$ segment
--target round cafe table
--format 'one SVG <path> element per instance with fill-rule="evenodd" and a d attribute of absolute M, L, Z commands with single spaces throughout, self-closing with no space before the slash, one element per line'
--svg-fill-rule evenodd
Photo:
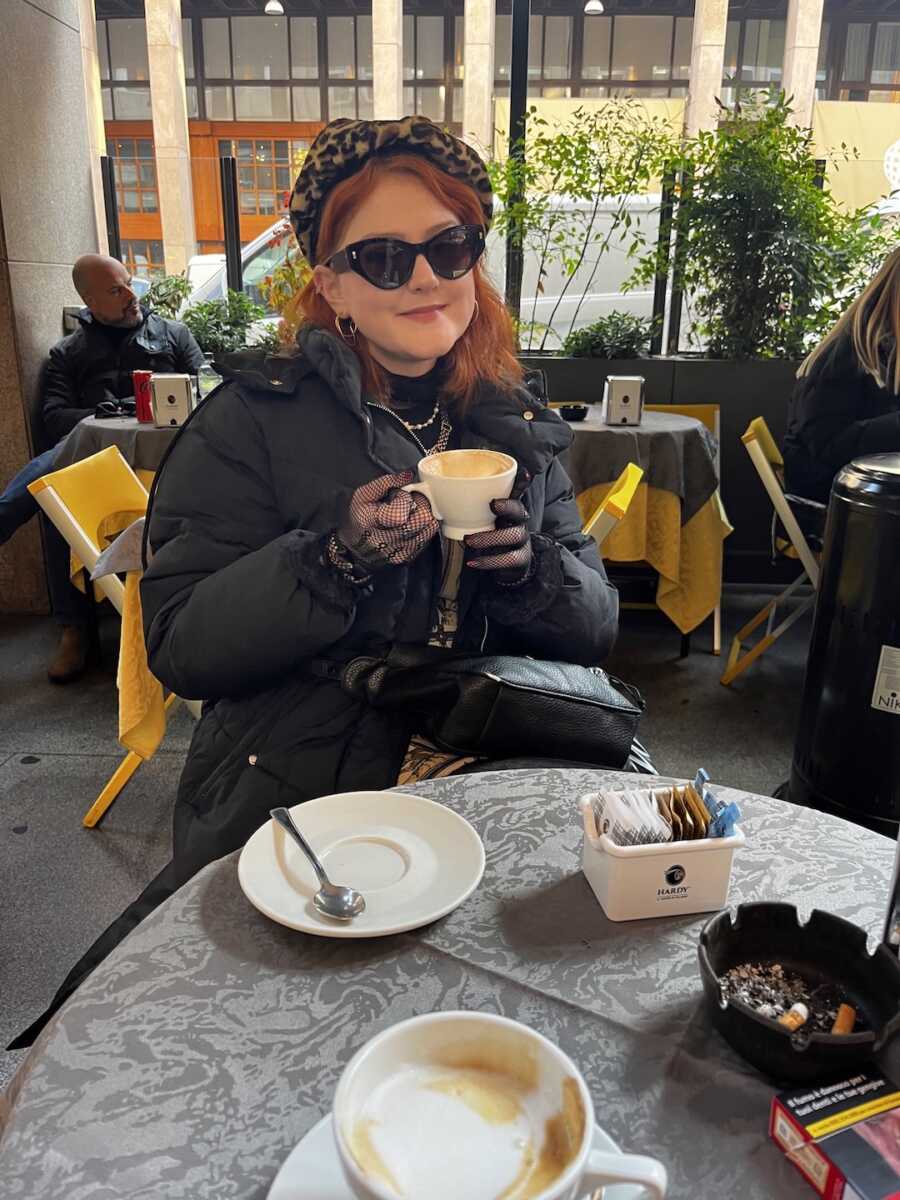
<path fill-rule="evenodd" d="M 117 446 L 128 463 L 145 482 L 151 479 L 173 437 L 178 431 L 177 427 L 157 427 L 153 424 L 141 423 L 134 417 L 101 418 L 87 417 L 78 424 L 64 440 L 54 461 L 54 469 L 61 469 L 113 445 Z"/>
<path fill-rule="evenodd" d="M 534 769 L 434 780 L 412 789 L 446 804 L 471 820 L 484 841 L 488 861 L 482 883 L 471 898 L 449 916 L 420 931 L 368 941 L 325 940 L 277 926 L 252 908 L 238 888 L 235 854 L 208 867 L 133 932 L 88 979 L 35 1044 L 4 1097 L 0 1165 L 3 1197 L 262 1199 L 291 1147 L 329 1110 L 340 1071 L 358 1047 L 380 1030 L 412 1015 L 457 1008 L 499 1012 L 542 1031 L 576 1060 L 592 1092 L 599 1121 L 623 1148 L 651 1154 L 668 1165 L 672 1200 L 779 1200 L 813 1194 L 766 1133 L 772 1085 L 735 1055 L 712 1028 L 702 1007 L 696 948 L 703 915 L 615 924 L 605 918 L 580 870 L 581 830 L 576 801 L 584 790 L 633 784 L 634 776 L 584 770 Z M 747 845 L 736 854 L 730 902 L 778 898 L 839 913 L 875 933 L 883 920 L 893 853 L 890 840 L 841 821 L 767 798 L 722 789 L 743 806 Z"/>

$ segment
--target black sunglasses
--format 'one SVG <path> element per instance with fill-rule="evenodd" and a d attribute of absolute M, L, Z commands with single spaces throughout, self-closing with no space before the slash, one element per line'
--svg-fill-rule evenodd
<path fill-rule="evenodd" d="M 389 237 L 369 238 L 350 244 L 330 257 L 324 264 L 339 273 L 352 270 L 374 286 L 383 290 L 393 290 L 406 284 L 412 276 L 417 258 L 422 253 L 433 271 L 442 278 L 450 280 L 458 279 L 470 271 L 484 252 L 485 244 L 484 228 L 476 225 L 460 225 L 443 230 L 424 242 L 415 244 Z"/>

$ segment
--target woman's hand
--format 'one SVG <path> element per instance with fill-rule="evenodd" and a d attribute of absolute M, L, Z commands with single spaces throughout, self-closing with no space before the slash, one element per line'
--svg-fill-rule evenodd
<path fill-rule="evenodd" d="M 402 565 L 413 562 L 440 529 L 428 501 L 422 494 L 403 492 L 401 487 L 414 481 L 415 473 L 408 471 L 376 478 L 356 489 L 351 497 L 347 515 L 335 535 L 336 540 L 354 565 L 366 571 L 375 571 L 389 565 Z"/>
<path fill-rule="evenodd" d="M 491 502 L 491 508 L 497 518 L 495 529 L 468 535 L 463 539 L 468 553 L 465 564 L 482 571 L 491 571 L 496 582 L 509 586 L 524 582 L 528 578 L 532 563 L 532 550 L 530 534 L 527 525 L 528 513 L 521 501 L 513 499 L 498 499 Z"/>

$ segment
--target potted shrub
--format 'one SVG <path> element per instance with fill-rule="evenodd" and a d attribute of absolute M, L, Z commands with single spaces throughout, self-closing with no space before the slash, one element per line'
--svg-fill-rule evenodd
<path fill-rule="evenodd" d="M 250 347 L 275 351 L 279 345 L 276 331 L 270 326 L 261 327 L 257 324 L 265 317 L 265 310 L 250 299 L 245 293 L 229 290 L 226 299 L 200 302 L 187 308 L 180 318 L 190 330 L 203 352 L 217 361 L 228 353 Z"/>

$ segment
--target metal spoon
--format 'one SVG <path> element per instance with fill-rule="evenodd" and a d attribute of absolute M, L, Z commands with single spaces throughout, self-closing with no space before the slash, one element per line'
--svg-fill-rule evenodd
<path fill-rule="evenodd" d="M 330 881 L 318 857 L 294 823 L 288 810 L 282 806 L 269 811 L 271 818 L 291 836 L 307 857 L 318 877 L 320 887 L 313 897 L 313 904 L 318 911 L 329 918 L 341 921 L 349 921 L 362 913 L 366 906 L 365 899 L 359 892 L 352 888 L 335 884 Z"/>

